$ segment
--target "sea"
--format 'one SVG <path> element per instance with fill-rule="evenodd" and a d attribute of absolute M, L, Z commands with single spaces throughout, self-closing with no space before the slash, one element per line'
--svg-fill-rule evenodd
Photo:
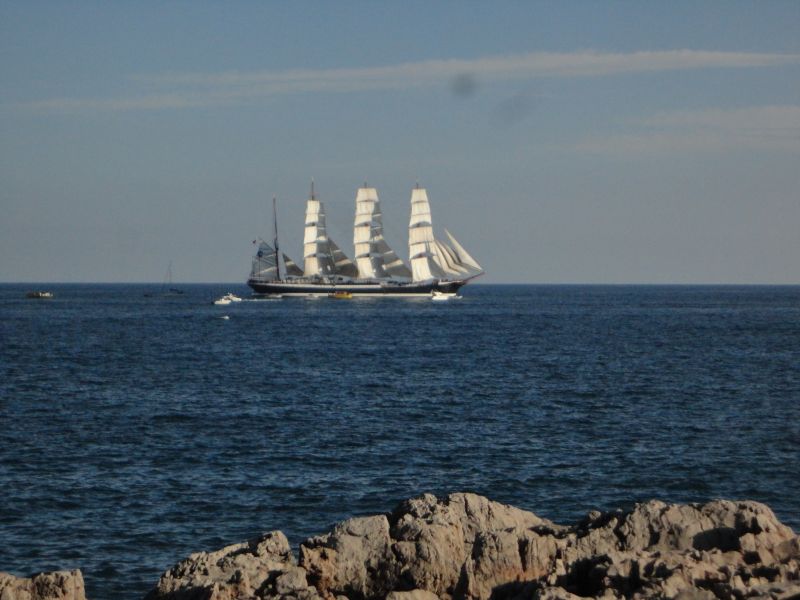
<path fill-rule="evenodd" d="M 42 571 L 81 568 L 90 600 L 142 598 L 164 571 L 193 552 L 217 549 L 279 528 L 295 546 L 346 517 L 388 512 L 402 500 L 425 493 L 475 492 L 564 524 L 575 522 L 592 509 L 609 510 L 654 498 L 670 502 L 701 502 L 716 498 L 752 499 L 768 503 L 784 523 L 800 530 L 800 286 L 675 286 L 469 285 L 460 298 L 438 303 L 425 299 L 253 299 L 243 285 L 183 285 L 175 296 L 155 285 L 4 285 L 0 286 L 0 570 L 23 576 Z M 242 295 L 245 301 L 218 307 L 211 302 L 228 291 Z M 51 300 L 26 299 L 25 292 L 42 287 L 55 293 Z"/>

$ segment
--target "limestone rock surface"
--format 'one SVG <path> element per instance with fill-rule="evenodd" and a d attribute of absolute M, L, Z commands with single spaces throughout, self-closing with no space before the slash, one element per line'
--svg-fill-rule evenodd
<path fill-rule="evenodd" d="M 295 562 L 285 537 L 279 532 L 214 552 L 194 554 L 165 573 L 146 600 L 537 600 L 574 600 L 578 598 L 650 598 L 688 600 L 800 599 L 800 539 L 762 503 L 718 500 L 702 504 L 679 505 L 650 500 L 628 510 L 594 511 L 572 526 L 557 525 L 530 512 L 502 504 L 474 494 L 456 493 L 440 499 L 428 494 L 405 501 L 391 513 L 349 519 L 334 526 L 330 532 L 309 539 L 300 545 L 299 562 Z"/>
<path fill-rule="evenodd" d="M 0 572 L 0 600 L 85 600 L 85 591 L 83 578 L 80 570 L 72 571 L 58 571 L 33 575 L 28 578 L 19 577 L 6 573 Z"/>
<path fill-rule="evenodd" d="M 312 600 L 317 598 L 316 589 L 308 587 L 305 570 L 297 566 L 286 536 L 281 531 L 272 531 L 249 541 L 229 546 L 213 552 L 200 552 L 191 555 L 163 574 L 155 588 L 148 593 L 146 599 L 171 600 L 229 600 L 289 598 L 300 600 Z"/>

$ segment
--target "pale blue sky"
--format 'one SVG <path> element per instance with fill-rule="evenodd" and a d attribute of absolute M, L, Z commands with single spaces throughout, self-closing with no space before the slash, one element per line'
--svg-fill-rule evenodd
<path fill-rule="evenodd" d="M 447 226 L 486 268 L 485 282 L 690 283 L 800 283 L 800 2 L 547 2 L 247 2 L 207 3 L 0 2 L 0 281 L 160 281 L 171 260 L 176 281 L 245 281 L 254 238 L 271 230 L 271 196 L 278 195 L 282 241 L 291 256 L 300 261 L 304 202 L 312 176 L 327 209 L 332 236 L 351 255 L 355 189 L 365 180 L 379 189 L 389 243 L 405 256 L 410 191 L 417 180 L 428 189 L 436 228 Z"/>

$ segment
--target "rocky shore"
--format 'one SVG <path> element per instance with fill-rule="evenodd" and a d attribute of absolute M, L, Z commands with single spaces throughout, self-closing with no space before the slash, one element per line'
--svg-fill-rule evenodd
<path fill-rule="evenodd" d="M 800 597 L 800 537 L 778 521 L 768 506 L 755 502 L 714 501 L 704 504 L 678 505 L 655 501 L 639 504 L 627 511 L 592 512 L 575 525 L 557 525 L 534 514 L 472 494 L 458 493 L 439 499 L 429 494 L 402 502 L 392 513 L 350 519 L 336 524 L 330 532 L 304 541 L 295 557 L 284 534 L 278 531 L 215 551 L 192 554 L 163 574 L 145 600 L 502 600 L 608 598 L 726 599 L 767 598 L 782 600 Z M 42 574 L 27 580 L 0 573 L 0 600 L 84 599 L 83 582 L 79 571 Z"/>
<path fill-rule="evenodd" d="M 23 578 L 0 572 L 0 600 L 48 600 L 53 599 L 76 600 L 85 600 L 85 594 L 83 578 L 80 570 L 72 571 L 59 571 L 34 575 L 29 578 Z"/>

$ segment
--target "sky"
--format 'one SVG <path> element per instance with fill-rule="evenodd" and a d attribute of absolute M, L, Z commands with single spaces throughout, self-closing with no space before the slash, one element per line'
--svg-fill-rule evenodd
<path fill-rule="evenodd" d="M 311 179 L 327 211 L 330 236 L 351 256 L 355 190 L 365 182 L 379 190 L 387 241 L 406 259 L 410 194 L 416 182 L 428 190 L 436 234 L 448 228 L 487 271 L 483 283 L 800 283 L 800 2 L 416 2 L 61 2 L 0 0 L 0 282 L 160 282 L 171 262 L 174 282 L 245 282 L 257 237 L 272 237 L 272 197 L 276 195 L 282 248 L 301 262 L 303 215 Z"/>

